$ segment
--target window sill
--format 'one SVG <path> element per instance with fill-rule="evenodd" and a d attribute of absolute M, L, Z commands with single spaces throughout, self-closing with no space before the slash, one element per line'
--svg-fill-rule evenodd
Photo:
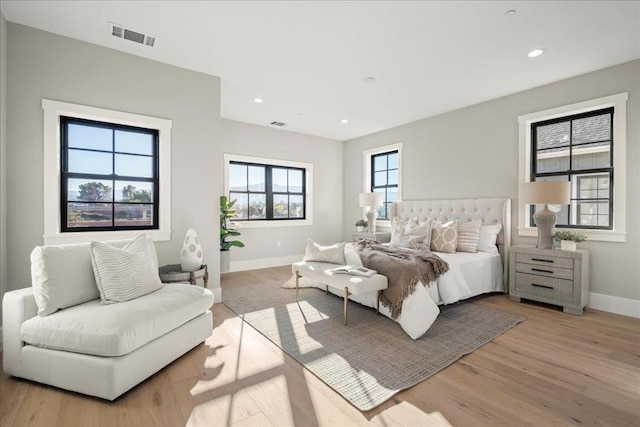
<path fill-rule="evenodd" d="M 154 241 L 167 241 L 171 240 L 171 231 L 157 230 L 132 230 L 130 231 L 115 231 L 93 232 L 73 232 L 53 234 L 46 234 L 43 236 L 45 245 L 71 244 L 76 243 L 88 243 L 94 241 L 100 241 L 119 240 L 132 239 L 144 233 Z"/>
<path fill-rule="evenodd" d="M 569 231 L 579 232 L 587 236 L 588 241 L 622 242 L 626 242 L 626 233 L 607 230 L 596 230 L 572 228 Z M 518 227 L 518 236 L 537 237 L 537 228 L 531 227 Z"/>
<path fill-rule="evenodd" d="M 232 221 L 232 226 L 240 230 L 245 229 L 275 228 L 280 227 L 312 226 L 313 225 L 313 221 L 309 219 L 305 220 L 295 220 L 289 221 L 285 220 L 273 221 L 268 220 L 262 221 Z"/>

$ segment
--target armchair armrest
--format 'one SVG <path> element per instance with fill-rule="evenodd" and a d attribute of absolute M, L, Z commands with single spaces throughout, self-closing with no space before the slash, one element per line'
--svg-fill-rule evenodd
<path fill-rule="evenodd" d="M 32 287 L 6 292 L 3 299 L 2 306 L 3 328 L 3 369 L 5 373 L 12 375 L 18 375 L 21 367 L 21 350 L 24 344 L 20 337 L 20 326 L 27 320 L 37 315 L 37 309 Z"/>

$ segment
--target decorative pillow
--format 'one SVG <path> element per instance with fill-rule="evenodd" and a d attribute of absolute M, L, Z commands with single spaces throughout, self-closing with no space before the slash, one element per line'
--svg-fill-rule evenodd
<path fill-rule="evenodd" d="M 405 230 L 405 234 L 413 236 L 421 236 L 423 239 L 419 242 L 424 246 L 423 250 L 429 250 L 431 241 L 432 223 L 430 219 L 425 222 L 420 222 L 418 223 L 416 218 L 416 221 L 410 221 L 406 226 Z"/>
<path fill-rule="evenodd" d="M 402 248 L 417 249 L 424 248 L 424 245 L 422 244 L 423 238 L 422 236 L 414 236 L 403 234 L 398 234 L 394 235 L 393 234 L 388 246 L 395 248 Z"/>
<path fill-rule="evenodd" d="M 325 262 L 334 264 L 345 265 L 345 242 L 340 243 L 329 246 L 322 246 L 316 243 L 312 239 L 308 239 L 305 255 L 303 261 L 307 262 L 308 261 Z"/>
<path fill-rule="evenodd" d="M 480 237 L 480 231 L 482 223 L 482 219 L 470 222 L 458 224 L 458 241 L 456 251 L 461 252 L 477 252 L 477 248 Z"/>
<path fill-rule="evenodd" d="M 393 219 L 392 228 L 392 232 L 391 239 L 389 243 L 389 247 L 400 248 L 418 249 L 423 250 L 429 248 L 423 243 L 426 237 L 423 233 L 425 232 L 425 227 L 420 227 L 417 218 L 408 220 L 404 220 L 398 217 Z M 429 225 L 429 233 L 430 231 L 430 223 Z M 410 229 L 410 233 L 406 232 Z"/>
<path fill-rule="evenodd" d="M 389 246 L 394 247 L 401 247 L 400 244 L 401 235 L 404 235 L 404 231 L 409 220 L 404 220 L 398 217 L 394 217 L 392 221 L 391 228 L 391 236 Z"/>
<path fill-rule="evenodd" d="M 93 268 L 96 282 L 100 295 L 103 304 L 110 304 L 128 301 L 158 290 L 163 286 L 158 274 L 158 270 L 154 261 L 151 249 L 144 233 L 133 240 L 121 249 L 99 242 L 92 242 L 90 245 Z"/>
<path fill-rule="evenodd" d="M 480 231 L 479 240 L 477 250 L 485 252 L 499 254 L 498 249 L 496 245 L 497 236 L 502 228 L 502 224 L 496 224 L 494 225 L 485 225 L 481 226 Z"/>
<path fill-rule="evenodd" d="M 437 220 L 432 227 L 432 231 L 430 247 L 432 251 L 450 253 L 455 253 L 457 245 L 458 237 L 457 226 L 458 228 L 458 220 L 454 220 L 443 224 Z"/>

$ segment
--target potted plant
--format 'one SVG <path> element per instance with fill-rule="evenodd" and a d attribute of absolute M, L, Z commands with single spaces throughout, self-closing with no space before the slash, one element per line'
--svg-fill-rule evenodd
<path fill-rule="evenodd" d="M 227 273 L 230 269 L 230 250 L 232 246 L 241 247 L 245 247 L 244 243 L 238 240 L 227 240 L 228 238 L 242 235 L 236 229 L 229 226 L 232 218 L 236 217 L 236 213 L 234 206 L 237 200 L 229 201 L 226 196 L 220 196 L 220 273 Z"/>
<path fill-rule="evenodd" d="M 583 234 L 578 232 L 566 231 L 557 231 L 553 236 L 555 239 L 560 240 L 561 245 L 561 249 L 571 251 L 575 251 L 577 243 L 583 242 L 588 238 Z"/>
<path fill-rule="evenodd" d="M 366 220 L 360 219 L 355 223 L 358 232 L 362 232 L 365 231 L 365 228 L 368 227 L 368 223 Z"/>

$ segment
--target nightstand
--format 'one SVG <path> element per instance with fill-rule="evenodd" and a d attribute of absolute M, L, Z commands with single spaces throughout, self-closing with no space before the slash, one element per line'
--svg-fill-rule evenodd
<path fill-rule="evenodd" d="M 585 250 L 568 251 L 557 249 L 539 249 L 533 246 L 517 245 L 510 248 L 509 257 L 509 294 L 512 301 L 520 302 L 521 298 L 562 306 L 564 312 L 580 316 L 589 301 L 589 253 Z"/>
<path fill-rule="evenodd" d="M 358 240 L 365 239 L 375 240 L 381 243 L 389 243 L 391 236 L 391 232 L 355 232 L 352 234 L 353 242 L 357 242 Z"/>

